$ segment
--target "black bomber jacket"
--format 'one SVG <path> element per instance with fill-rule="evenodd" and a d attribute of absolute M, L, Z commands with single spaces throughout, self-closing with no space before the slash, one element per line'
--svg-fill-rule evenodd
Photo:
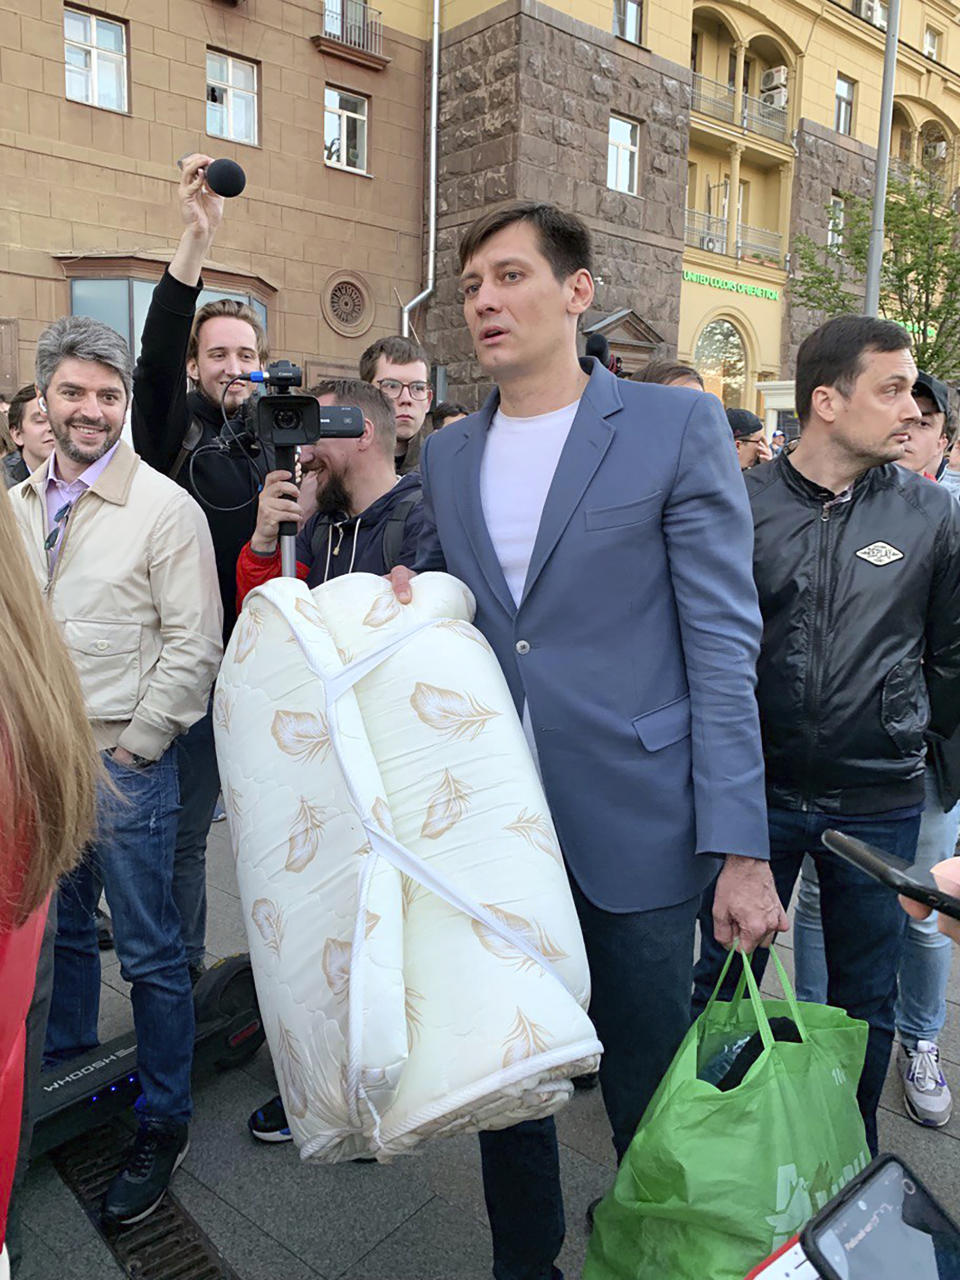
<path fill-rule="evenodd" d="M 758 697 L 766 766 L 768 803 L 775 807 L 843 814 L 873 814 L 922 803 L 926 737 L 947 738 L 960 726 L 960 504 L 935 483 L 891 463 L 868 470 L 840 497 L 807 480 L 783 455 L 744 474 L 755 524 L 754 568 L 764 626 L 758 670 Z"/>

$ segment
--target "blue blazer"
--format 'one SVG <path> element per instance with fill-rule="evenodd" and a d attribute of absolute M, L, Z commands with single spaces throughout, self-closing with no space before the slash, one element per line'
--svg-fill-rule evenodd
<path fill-rule="evenodd" d="M 480 470 L 487 432 L 500 399 L 494 391 L 481 410 L 427 438 L 421 461 L 425 510 L 416 568 L 449 571 L 468 585 L 477 599 L 476 624 L 494 648 L 519 710 L 528 701 L 545 789 L 569 870 L 593 904 L 614 912 L 654 909 L 683 902 L 701 891 L 719 868 L 713 853 L 769 857 L 761 741 L 754 685 L 762 623 L 752 573 L 753 525 L 725 412 L 712 394 L 618 380 L 594 360 L 582 363 L 590 377 L 548 493 L 519 608 L 513 601 L 487 530 L 480 497 Z"/>

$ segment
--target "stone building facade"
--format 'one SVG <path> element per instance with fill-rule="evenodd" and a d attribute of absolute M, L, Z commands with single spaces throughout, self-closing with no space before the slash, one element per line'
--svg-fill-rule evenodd
<path fill-rule="evenodd" d="M 683 247 L 683 212 L 690 96 L 690 72 L 546 6 L 527 0 L 509 0 L 446 34 L 442 55 L 439 145 L 440 165 L 437 289 L 427 311 L 424 335 L 438 362 L 446 366 L 450 395 L 474 403 L 483 392 L 456 294 L 458 241 L 467 225 L 489 205 L 511 199 L 549 200 L 583 215 L 594 234 L 598 280 L 596 308 L 605 315 L 632 308 L 661 338 L 663 353 L 676 349 Z M 606 187 L 608 121 L 612 109 L 640 123 L 640 193 L 637 198 Z"/>
<path fill-rule="evenodd" d="M 876 165 L 876 149 L 849 137 L 845 137 L 803 118 L 795 138 L 797 155 L 790 225 L 790 243 L 794 243 L 798 235 L 804 235 L 820 244 L 825 243 L 827 210 L 833 196 L 851 195 L 869 199 L 872 195 Z M 782 367 L 786 377 L 792 376 L 799 345 L 820 319 L 793 301 L 787 290 L 782 335 Z"/>

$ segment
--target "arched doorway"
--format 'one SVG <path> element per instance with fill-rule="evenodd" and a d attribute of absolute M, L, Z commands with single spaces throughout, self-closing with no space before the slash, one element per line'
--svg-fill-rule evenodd
<path fill-rule="evenodd" d="M 704 327 L 696 343 L 694 354 L 694 363 L 704 381 L 705 389 L 716 394 L 727 408 L 745 407 L 748 367 L 746 347 L 739 331 L 731 321 L 720 318 L 712 321 Z"/>

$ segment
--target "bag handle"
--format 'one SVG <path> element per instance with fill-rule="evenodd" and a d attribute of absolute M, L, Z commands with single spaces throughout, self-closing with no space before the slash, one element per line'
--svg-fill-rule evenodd
<path fill-rule="evenodd" d="M 743 969 L 731 1002 L 734 1008 L 740 1004 L 745 990 L 749 991 L 750 1001 L 764 1047 L 771 1048 L 775 1041 L 755 976 L 748 958 L 740 947 L 738 938 L 734 947 L 729 951 L 713 992 L 704 1011 L 704 1017 L 709 1012 L 717 998 L 735 954 L 740 954 Z M 787 1004 L 802 1040 L 807 1042 L 808 1036 L 805 1024 L 793 987 L 774 947 L 770 947 L 770 954 L 774 962 Z"/>

